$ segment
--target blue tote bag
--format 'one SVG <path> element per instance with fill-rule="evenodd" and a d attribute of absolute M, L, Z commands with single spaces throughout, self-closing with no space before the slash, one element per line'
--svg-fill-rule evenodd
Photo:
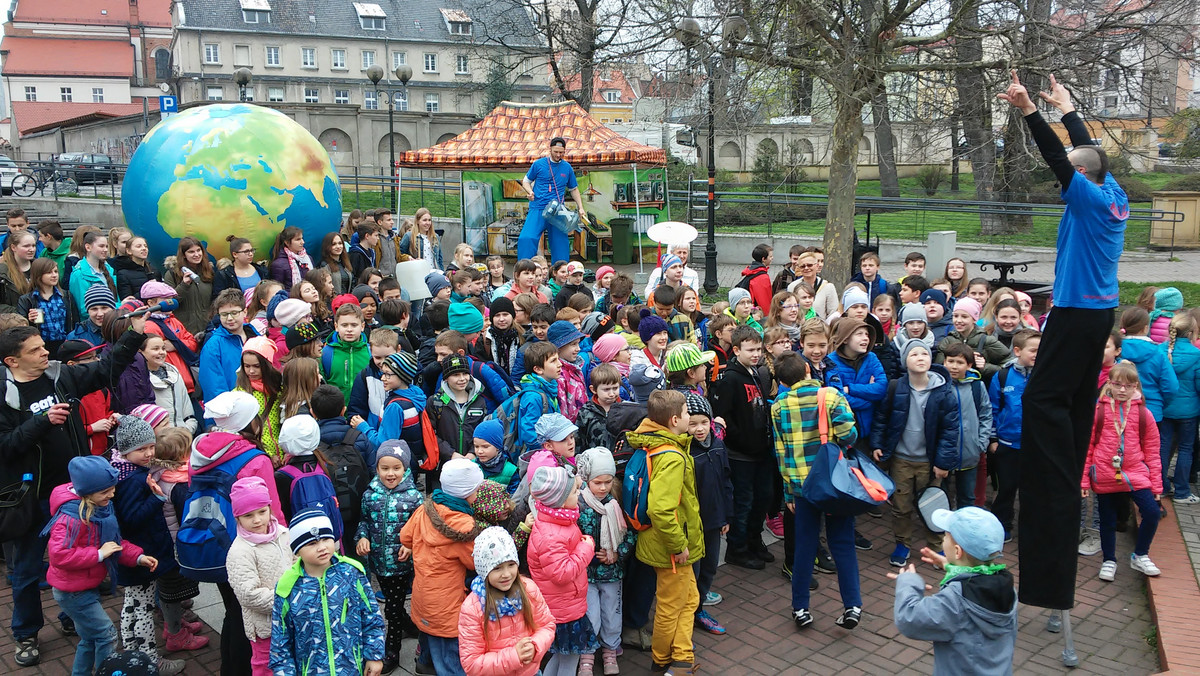
<path fill-rule="evenodd" d="M 824 512 L 841 516 L 852 516 L 864 513 L 886 502 L 894 492 L 894 484 L 888 475 L 878 468 L 867 455 L 848 449 L 850 456 L 846 455 L 840 445 L 829 440 L 830 419 L 826 404 L 826 394 L 829 388 L 821 388 L 818 392 L 818 419 L 821 445 L 801 489 L 803 496 Z"/>

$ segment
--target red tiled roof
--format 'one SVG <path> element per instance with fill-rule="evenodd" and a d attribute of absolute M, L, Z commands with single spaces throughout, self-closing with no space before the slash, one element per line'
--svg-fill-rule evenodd
<path fill-rule="evenodd" d="M 623 71 L 614 69 L 605 73 L 607 78 L 602 77 L 602 74 L 598 68 L 593 77 L 592 96 L 592 102 L 597 104 L 614 103 L 630 104 L 636 100 L 636 96 Z M 581 88 L 581 74 L 576 74 L 567 79 L 567 89 L 572 92 L 578 92 Z M 616 102 L 608 102 L 602 93 L 606 90 L 618 90 L 621 98 Z"/>
<path fill-rule="evenodd" d="M 0 45 L 0 50 L 8 51 L 3 68 L 5 75 L 83 76 L 130 78 L 133 74 L 134 47 L 127 41 L 103 40 L 84 40 L 16 37 L 7 36 Z"/>
<path fill-rule="evenodd" d="M 128 25 L 131 21 L 129 0 L 17 0 L 13 20 L 19 22 L 54 23 L 80 25 Z M 140 23 L 148 26 L 171 27 L 170 0 L 141 0 L 138 4 Z"/>
<path fill-rule="evenodd" d="M 112 103 L 82 103 L 13 101 L 11 105 L 13 115 L 17 124 L 19 135 L 24 135 L 59 126 L 67 126 L 100 119 L 139 114 L 143 111 L 143 105 L 140 100 L 133 103 L 124 104 Z M 150 99 L 149 111 L 154 112 L 158 110 L 158 100 Z"/>
<path fill-rule="evenodd" d="M 663 149 L 643 145 L 621 136 L 597 121 L 573 101 L 549 104 L 522 104 L 504 101 L 478 123 L 453 139 L 425 149 L 407 151 L 400 156 L 398 163 L 402 167 L 454 170 L 489 169 L 526 169 L 535 160 L 547 155 L 549 139 L 560 136 L 567 140 L 566 160 L 578 169 L 635 164 L 665 166 L 666 156 Z"/>

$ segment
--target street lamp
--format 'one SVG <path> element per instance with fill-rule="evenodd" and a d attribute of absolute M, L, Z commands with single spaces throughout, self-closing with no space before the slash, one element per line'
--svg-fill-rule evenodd
<path fill-rule="evenodd" d="M 708 189 L 707 194 L 707 241 L 705 249 L 705 278 L 703 284 L 705 293 L 714 294 L 719 286 L 717 270 L 717 250 L 715 240 L 715 210 L 716 206 L 715 189 L 715 83 L 717 72 L 721 64 L 721 53 L 728 46 L 738 43 L 746 37 L 749 26 L 743 17 L 734 15 L 727 18 L 722 25 L 721 44 L 712 45 L 703 37 L 700 24 L 694 17 L 685 17 L 678 22 L 675 33 L 676 38 L 689 52 L 692 48 L 708 52 L 700 58 L 705 64 L 708 79 L 707 148 Z"/>
<path fill-rule="evenodd" d="M 387 88 L 380 89 L 379 85 L 385 76 L 385 72 L 382 67 L 377 64 L 372 64 L 367 70 L 367 76 L 375 90 L 377 100 L 380 95 L 386 96 L 388 101 L 389 145 L 390 169 L 391 175 L 395 177 L 395 166 L 394 107 L 396 94 L 404 94 L 407 101 L 407 85 L 413 74 L 412 68 L 406 64 L 398 65 L 393 72 L 395 78 L 399 81 L 401 86 L 397 89 Z M 391 185 L 391 209 L 394 214 L 397 210 L 397 187 L 394 181 L 388 181 Z"/>
<path fill-rule="evenodd" d="M 243 102 L 247 101 L 246 94 L 252 79 L 252 74 L 249 69 L 244 67 L 236 70 L 233 75 L 234 80 L 239 88 L 239 101 Z"/>

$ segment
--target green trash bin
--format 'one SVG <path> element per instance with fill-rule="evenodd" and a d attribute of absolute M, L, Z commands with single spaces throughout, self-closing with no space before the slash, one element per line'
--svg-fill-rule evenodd
<path fill-rule="evenodd" d="M 620 217 L 609 219 L 608 224 L 612 234 L 613 262 L 617 265 L 629 265 L 633 263 L 633 245 L 631 231 L 635 222 L 634 218 Z"/>

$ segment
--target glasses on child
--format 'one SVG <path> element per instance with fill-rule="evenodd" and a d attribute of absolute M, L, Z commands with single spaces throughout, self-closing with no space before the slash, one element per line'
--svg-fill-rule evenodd
<path fill-rule="evenodd" d="M 786 304 L 779 306 L 783 309 L 787 310 L 794 309 L 798 309 L 801 305 L 794 303 L 790 304 Z"/>
<path fill-rule="evenodd" d="M 238 317 L 243 314 L 244 310 L 237 310 L 239 311 L 234 311 L 220 312 L 219 315 L 221 318 L 232 319 Z"/>

